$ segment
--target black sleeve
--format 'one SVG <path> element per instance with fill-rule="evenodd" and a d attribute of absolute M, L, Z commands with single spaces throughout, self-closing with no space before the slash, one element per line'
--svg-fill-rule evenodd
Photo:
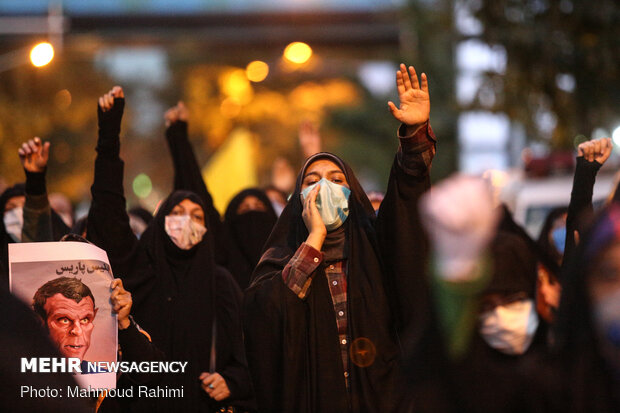
<path fill-rule="evenodd" d="M 397 326 L 401 329 L 412 323 L 420 325 L 419 317 L 426 318 L 429 287 L 423 274 L 426 267 L 429 245 L 421 223 L 418 208 L 419 199 L 430 187 L 430 167 L 435 151 L 435 140 L 429 125 L 413 136 L 400 139 L 400 145 L 392 166 L 386 194 L 381 204 L 375 226 L 382 255 L 388 274 L 388 290 L 393 299 L 394 311 L 399 318 Z M 414 310 L 411 302 L 417 298 L 416 308 L 425 309 L 422 313 Z"/>
<path fill-rule="evenodd" d="M 419 199 L 430 187 L 430 172 L 431 162 L 435 152 L 435 140 L 429 125 L 425 132 L 427 139 L 401 139 L 401 145 L 393 163 L 389 179 L 387 192 L 379 210 L 377 221 L 375 225 L 386 275 L 386 289 L 395 318 L 396 329 L 403 354 L 405 370 L 412 385 L 412 397 L 419 400 L 425 399 L 424 390 L 428 383 L 441 382 L 440 372 L 445 359 L 443 345 L 427 270 L 430 251 L 430 243 L 423 228 L 419 212 Z"/>
<path fill-rule="evenodd" d="M 603 165 L 596 161 L 590 162 L 583 157 L 577 157 L 576 167 L 570 201 L 568 209 L 566 227 L 566 242 L 563 263 L 569 261 L 576 248 L 576 242 L 574 232 L 576 229 L 580 235 L 583 229 L 579 224 L 583 221 L 584 217 L 591 216 L 593 212 L 592 200 L 593 194 L 593 189 L 597 172 Z"/>
<path fill-rule="evenodd" d="M 209 228 L 213 233 L 214 238 L 217 242 L 221 229 L 221 224 L 219 212 L 215 209 L 212 198 L 203 179 L 202 174 L 193 150 L 188 138 L 188 123 L 183 121 L 178 121 L 166 129 L 166 137 L 172 158 L 174 169 L 174 190 L 189 190 L 197 194 L 203 201 L 206 208 L 206 212 L 209 222 Z M 220 245 L 219 241 L 216 245 Z"/>
<path fill-rule="evenodd" d="M 36 173 L 25 171 L 26 176 L 25 195 L 25 201 L 23 213 L 24 223 L 22 229 L 22 242 L 49 242 L 53 241 L 52 223 L 51 210 L 47 194 L 45 177 L 46 171 Z"/>
<path fill-rule="evenodd" d="M 129 262 L 134 255 L 137 245 L 137 240 L 130 227 L 126 207 L 123 184 L 124 164 L 120 157 L 120 140 L 119 136 L 124 104 L 124 98 L 115 98 L 113 107 L 109 112 L 104 112 L 98 107 L 99 129 L 99 136 L 96 149 L 97 155 L 95 162 L 94 182 L 91 188 L 92 200 L 87 219 L 87 239 L 106 251 L 114 272 L 124 277 L 130 275 Z"/>
<path fill-rule="evenodd" d="M 119 329 L 118 334 L 118 339 L 123 361 L 135 362 L 150 361 L 165 361 L 166 357 L 164 353 L 155 346 L 144 333 L 139 330 L 135 323 L 132 322 L 129 327 L 123 330 Z M 132 381 L 141 384 L 150 384 L 159 379 L 162 375 L 153 373 L 132 373 L 128 375 Z"/>
<path fill-rule="evenodd" d="M 49 203 L 45 179 L 46 171 L 36 173 L 25 171 L 26 177 L 26 183 L 25 187 L 26 197 L 24 208 L 24 225 L 22 231 L 22 242 L 42 242 L 57 241 L 72 230 L 64 222 L 60 216 L 51 208 Z"/>

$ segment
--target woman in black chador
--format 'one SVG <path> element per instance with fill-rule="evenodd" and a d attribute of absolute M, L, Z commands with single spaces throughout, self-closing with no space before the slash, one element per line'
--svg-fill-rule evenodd
<path fill-rule="evenodd" d="M 135 409 L 147 411 L 215 411 L 219 403 L 247 407 L 252 392 L 244 354 L 240 318 L 240 291 L 228 272 L 214 263 L 213 242 L 207 213 L 212 207 L 192 191 L 175 190 L 161 205 L 153 220 L 138 241 L 130 228 L 123 188 L 123 162 L 119 157 L 120 144 L 119 133 L 124 104 L 122 89 L 117 87 L 99 100 L 99 134 L 94 182 L 91 190 L 93 199 L 88 218 L 88 239 L 107 251 L 114 272 L 133 295 L 135 320 L 151 335 L 153 344 L 163 351 L 169 360 L 189 362 L 184 373 L 162 374 L 159 389 L 183 389 L 183 397 L 137 398 Z M 216 345 L 212 346 L 214 332 Z"/>
<path fill-rule="evenodd" d="M 230 271 L 242 290 L 248 287 L 251 275 L 259 260 L 265 243 L 269 236 L 277 219 L 277 216 L 265 192 L 257 188 L 249 188 L 240 192 L 230 201 L 224 216 L 225 245 L 226 253 L 226 262 L 221 264 Z"/>
<path fill-rule="evenodd" d="M 295 192 L 276 224 L 244 297 L 244 328 L 248 360 L 260 411 L 309 412 L 406 412 L 406 391 L 401 373 L 399 335 L 410 323 L 422 328 L 428 322 L 429 314 L 412 314 L 407 311 L 411 300 L 428 300 L 413 272 L 421 270 L 426 244 L 417 216 L 417 200 L 430 187 L 429 170 L 435 150 L 435 139 L 428 123 L 430 106 L 426 75 L 422 74 L 420 86 L 414 68 L 402 65 L 396 75 L 401 108 L 390 102 L 389 107 L 395 118 L 403 123 L 399 131 L 400 145 L 392 169 L 387 193 L 377 217 L 364 191 L 350 168 L 337 156 L 327 153 L 319 153 L 307 159 L 297 179 Z"/>

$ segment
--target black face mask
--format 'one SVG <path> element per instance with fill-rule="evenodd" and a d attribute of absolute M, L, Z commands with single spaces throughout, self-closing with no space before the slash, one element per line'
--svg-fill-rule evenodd
<path fill-rule="evenodd" d="M 259 211 L 250 211 L 240 215 L 237 215 L 231 220 L 230 225 L 233 239 L 244 256 L 249 260 L 252 265 L 256 265 L 261 257 L 262 248 L 267 240 L 276 221 L 274 215 L 267 212 Z"/>

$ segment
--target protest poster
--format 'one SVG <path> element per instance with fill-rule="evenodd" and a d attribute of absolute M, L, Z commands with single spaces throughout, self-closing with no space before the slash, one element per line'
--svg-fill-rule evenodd
<path fill-rule="evenodd" d="M 93 368 L 95 362 L 116 362 L 118 345 L 116 314 L 112 310 L 110 299 L 110 285 L 114 277 L 105 251 L 91 244 L 82 242 L 42 242 L 9 244 L 9 270 L 11 292 L 33 309 L 49 333 L 52 343 L 56 345 L 63 356 L 75 360 L 79 357 L 81 374 L 75 374 L 76 381 L 83 387 L 112 389 L 116 387 L 116 374 L 100 368 Z"/>

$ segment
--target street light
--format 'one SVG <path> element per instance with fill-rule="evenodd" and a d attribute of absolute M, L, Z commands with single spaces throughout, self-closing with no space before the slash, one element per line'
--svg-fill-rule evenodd
<path fill-rule="evenodd" d="M 37 67 L 41 67 L 46 65 L 51 62 L 54 56 L 54 49 L 52 45 L 48 42 L 41 42 L 32 48 L 30 55 L 30 59 L 32 64 Z"/>
<path fill-rule="evenodd" d="M 39 37 L 46 36 L 52 44 L 56 47 L 58 52 L 62 52 L 63 44 L 63 33 L 69 28 L 69 20 L 63 16 L 62 4 L 62 0 L 49 0 L 48 16 L 0 16 L 0 35 L 24 35 L 31 36 L 35 35 Z M 6 71 L 14 69 L 22 65 L 27 64 L 29 60 L 34 66 L 39 67 L 45 66 L 53 59 L 55 51 L 50 43 L 45 42 L 37 45 L 31 49 L 27 46 L 1 54 L 0 55 L 0 74 Z"/>

